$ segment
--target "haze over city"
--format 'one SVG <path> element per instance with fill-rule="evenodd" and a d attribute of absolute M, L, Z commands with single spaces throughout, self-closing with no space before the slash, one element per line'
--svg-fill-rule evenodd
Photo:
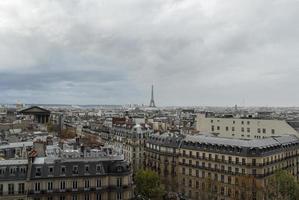
<path fill-rule="evenodd" d="M 250 106 L 299 106 L 299 93 L 295 91 L 299 83 L 299 37 L 299 1 L 285 0 L 222 1 L 218 0 L 167 0 L 163 1 L 131 0 L 114 1 L 108 0 L 71 0 L 61 1 L 57 0 L 29 1 L 6 0 L 0 2 L 0 103 L 14 103 L 18 100 L 24 103 L 102 104 L 148 104 L 150 97 L 150 85 L 155 84 L 155 98 L 157 106 L 170 105 L 202 105 L 233 106 L 234 104 Z"/>

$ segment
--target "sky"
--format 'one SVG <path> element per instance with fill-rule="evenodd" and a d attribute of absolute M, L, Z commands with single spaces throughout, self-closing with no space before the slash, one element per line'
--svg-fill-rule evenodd
<path fill-rule="evenodd" d="M 236 104 L 242 106 L 299 106 L 299 0 L 293 0 L 171 0 L 19 0 L 0 0 L 0 103 L 14 103 L 19 100 L 23 103 L 95 104 L 149 104 L 151 84 L 155 86 L 155 101 L 158 106 L 174 105 L 181 106 L 205 105 L 216 106 L 232 106 Z"/>

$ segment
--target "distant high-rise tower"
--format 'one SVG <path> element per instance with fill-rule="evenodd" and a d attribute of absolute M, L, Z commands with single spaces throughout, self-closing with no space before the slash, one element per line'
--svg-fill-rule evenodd
<path fill-rule="evenodd" d="M 151 92 L 151 96 L 150 105 L 148 106 L 153 107 L 157 107 L 155 106 L 154 95 L 154 87 L 152 84 Z"/>

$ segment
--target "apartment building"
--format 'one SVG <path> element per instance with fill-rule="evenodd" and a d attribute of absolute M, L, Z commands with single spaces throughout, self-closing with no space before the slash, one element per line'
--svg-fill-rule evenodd
<path fill-rule="evenodd" d="M 176 136 L 165 134 L 160 135 L 156 134 L 149 137 L 146 141 L 146 168 L 157 172 L 160 176 L 167 190 L 181 193 L 190 199 L 198 200 L 215 199 L 219 200 L 258 199 L 264 199 L 265 190 L 267 185 L 268 178 L 272 176 L 276 171 L 281 169 L 286 170 L 295 176 L 298 181 L 299 166 L 298 162 L 299 158 L 299 139 L 293 135 L 288 135 L 278 136 L 260 139 L 249 139 L 251 140 L 223 138 L 206 135 L 180 135 Z"/>
<path fill-rule="evenodd" d="M 145 139 L 154 132 L 153 131 L 152 129 L 146 125 L 142 125 L 138 124 L 130 125 L 126 124 L 124 125 L 114 125 L 110 133 L 112 136 L 110 137 L 112 142 L 116 145 L 121 145 L 123 148 L 124 157 L 128 162 L 132 164 L 133 170 L 135 172 L 136 172 L 144 167 L 144 151 Z"/>
<path fill-rule="evenodd" d="M 206 132 L 213 133 L 220 137 L 232 138 L 249 139 L 258 139 L 275 136 L 279 136 L 287 134 L 293 134 L 299 136 L 299 134 L 293 126 L 285 120 L 274 119 L 266 118 L 254 118 L 248 117 L 238 118 L 230 116 L 228 117 L 218 117 L 208 116 L 205 114 L 198 114 L 196 120 L 196 129 L 200 132 Z"/>
<path fill-rule="evenodd" d="M 167 191 L 178 191 L 178 175 L 177 173 L 178 165 L 179 147 L 181 143 L 183 136 L 179 134 L 173 133 L 165 133 L 160 135 L 156 134 L 151 135 L 146 141 L 145 146 L 145 168 L 156 172 L 160 177 L 162 183 Z"/>
<path fill-rule="evenodd" d="M 198 135 L 196 136 L 187 136 L 183 140 L 180 148 L 179 167 L 178 171 L 179 183 L 179 191 L 192 199 L 260 199 L 264 199 L 265 187 L 267 184 L 267 179 L 277 170 L 282 169 L 288 171 L 298 178 L 299 139 L 295 136 L 284 136 L 261 139 L 244 140 L 238 139 L 230 139 Z"/>
<path fill-rule="evenodd" d="M 38 200 L 124 200 L 133 198 L 132 173 L 131 167 L 126 161 L 113 158 L 112 156 L 83 158 L 81 157 L 62 158 L 50 157 L 36 157 L 30 156 L 29 160 L 0 160 L 0 199 L 14 199 L 23 200 L 27 199 Z"/>

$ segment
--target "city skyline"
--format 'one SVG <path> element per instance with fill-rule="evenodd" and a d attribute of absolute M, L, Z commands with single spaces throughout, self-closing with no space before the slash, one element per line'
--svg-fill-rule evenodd
<path fill-rule="evenodd" d="M 97 104 L 148 104 L 150 99 L 150 88 L 153 83 L 155 87 L 155 106 L 232 106 L 236 104 L 242 106 L 299 106 L 299 95 L 296 91 L 296 87 L 299 83 L 298 77 L 299 73 L 298 24 L 298 12 L 299 2 L 289 0 L 240 2 L 235 0 L 227 2 L 218 1 L 172 0 L 163 1 L 127 0 L 119 2 L 86 0 L 82 1 L 19 1 L 13 0 L 0 2 L 0 103 L 15 103 L 19 99 L 22 103 L 59 104 Z"/>

